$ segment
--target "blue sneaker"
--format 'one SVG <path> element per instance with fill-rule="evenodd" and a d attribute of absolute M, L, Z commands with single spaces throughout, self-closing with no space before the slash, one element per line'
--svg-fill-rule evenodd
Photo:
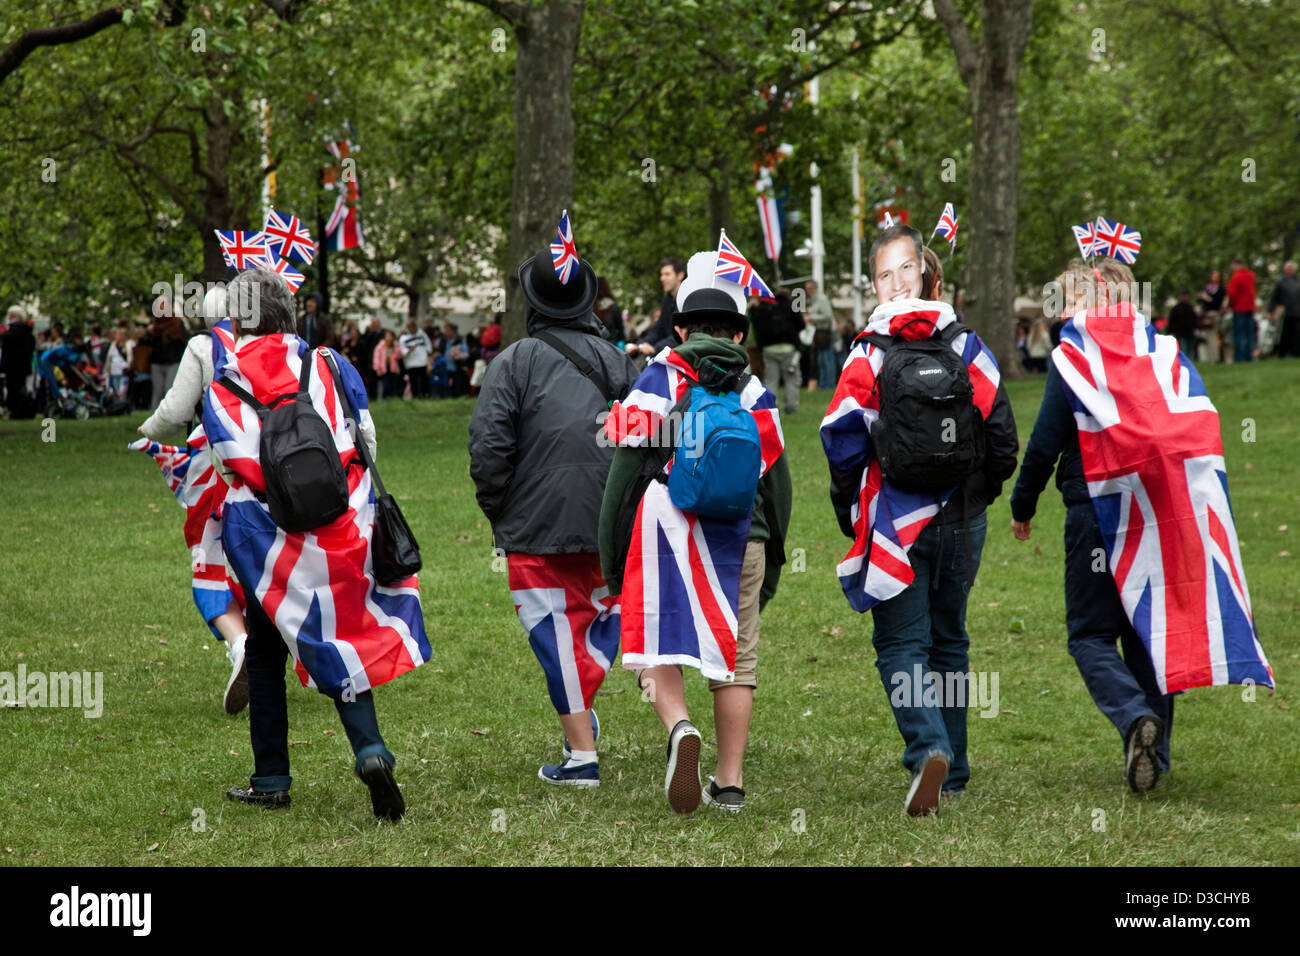
<path fill-rule="evenodd" d="M 585 788 L 594 788 L 599 786 L 598 763 L 594 761 L 575 765 L 566 760 L 560 765 L 545 765 L 540 768 L 538 775 L 540 779 L 552 785 Z"/>
<path fill-rule="evenodd" d="M 593 735 L 593 743 L 598 745 L 600 734 L 600 723 L 593 708 L 589 713 Z M 572 754 L 570 743 L 566 735 L 563 742 L 562 753 L 563 758 L 566 762 Z"/>

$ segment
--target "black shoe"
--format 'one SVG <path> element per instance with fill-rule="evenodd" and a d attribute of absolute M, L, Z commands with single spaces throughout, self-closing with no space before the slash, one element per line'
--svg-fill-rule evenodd
<path fill-rule="evenodd" d="M 1125 776 L 1134 793 L 1141 794 L 1150 791 L 1159 780 L 1161 773 L 1156 753 L 1156 746 L 1163 736 L 1164 730 L 1163 722 L 1155 715 L 1143 715 L 1135 720 L 1127 734 Z"/>
<path fill-rule="evenodd" d="M 248 804 L 259 805 L 269 809 L 276 809 L 287 808 L 290 804 L 290 792 L 285 790 L 260 792 L 256 791 L 250 786 L 238 786 L 229 788 L 226 794 L 228 799 Z"/>
<path fill-rule="evenodd" d="M 404 816 L 405 804 L 392 772 L 392 768 L 380 754 L 371 754 L 364 760 L 358 775 L 370 790 L 373 812 L 377 818 L 398 821 Z"/>

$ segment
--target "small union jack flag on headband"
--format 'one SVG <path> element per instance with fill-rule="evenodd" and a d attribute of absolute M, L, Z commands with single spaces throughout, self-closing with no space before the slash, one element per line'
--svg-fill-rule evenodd
<path fill-rule="evenodd" d="M 214 230 L 219 240 L 225 262 L 231 267 L 240 270 L 252 268 L 272 269 L 272 256 L 264 233 L 260 232 Z"/>
<path fill-rule="evenodd" d="M 1082 258 L 1089 259 L 1094 253 L 1096 242 L 1095 224 L 1090 221 L 1086 223 L 1070 226 Z"/>
<path fill-rule="evenodd" d="M 270 270 L 278 274 L 283 278 L 290 289 L 291 293 L 296 293 L 304 280 L 303 274 L 294 269 L 286 259 L 277 259 L 274 265 L 270 266 Z"/>
<path fill-rule="evenodd" d="M 308 265 L 312 263 L 314 256 L 314 243 L 311 236 L 295 215 L 282 216 L 273 209 L 268 211 L 263 231 L 272 255 L 276 259 L 297 259 Z"/>
<path fill-rule="evenodd" d="M 550 249 L 556 274 L 562 284 L 567 284 L 576 270 L 579 259 L 576 249 L 570 220 L 565 209 L 559 223 L 556 240 L 550 244 Z"/>
<path fill-rule="evenodd" d="M 1106 255 L 1130 265 L 1134 264 L 1140 250 L 1141 242 L 1141 233 L 1123 224 L 1098 217 L 1096 221 L 1095 233 L 1094 254 Z"/>
<path fill-rule="evenodd" d="M 952 203 L 946 203 L 940 218 L 932 234 L 938 233 L 950 243 L 950 250 L 955 251 L 955 243 L 958 225 L 957 217 Z"/>
<path fill-rule="evenodd" d="M 714 276 L 738 284 L 747 292 L 751 292 L 763 298 L 774 299 L 774 295 L 734 244 L 728 238 L 721 231 Z"/>
<path fill-rule="evenodd" d="M 886 210 L 883 214 L 883 229 L 889 229 L 895 225 L 895 221 L 890 212 Z"/>

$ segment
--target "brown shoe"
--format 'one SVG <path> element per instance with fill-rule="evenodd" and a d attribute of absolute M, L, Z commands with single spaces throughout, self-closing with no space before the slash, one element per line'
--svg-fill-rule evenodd
<path fill-rule="evenodd" d="M 665 789 L 671 809 L 680 814 L 691 814 L 699 805 L 702 797 L 699 773 L 699 762 L 702 740 L 698 731 L 687 719 L 677 722 L 670 734 L 667 755 L 667 769 L 665 781 Z"/>
<path fill-rule="evenodd" d="M 937 813 L 942 785 L 947 776 L 949 764 L 947 757 L 941 753 L 932 753 L 925 760 L 918 771 L 914 773 L 905 804 L 906 811 L 911 816 L 925 816 Z"/>

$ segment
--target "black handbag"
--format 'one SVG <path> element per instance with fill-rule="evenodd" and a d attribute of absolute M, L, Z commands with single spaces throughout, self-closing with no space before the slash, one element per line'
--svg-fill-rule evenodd
<path fill-rule="evenodd" d="M 332 354 L 326 352 L 326 356 L 346 419 L 351 427 L 355 445 L 365 467 L 369 470 L 375 487 L 376 503 L 371 549 L 373 574 L 377 583 L 384 586 L 394 586 L 422 569 L 422 562 L 418 544 L 395 500 L 387 493 L 360 431 L 359 419 L 344 388 Z"/>

